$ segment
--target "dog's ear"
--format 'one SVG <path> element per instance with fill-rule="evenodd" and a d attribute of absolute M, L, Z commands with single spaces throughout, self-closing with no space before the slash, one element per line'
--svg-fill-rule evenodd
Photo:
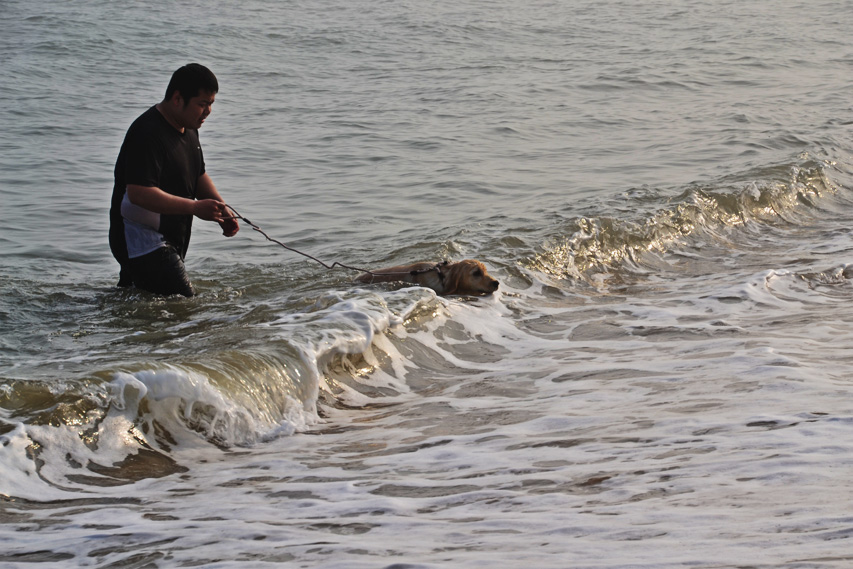
<path fill-rule="evenodd" d="M 461 263 L 451 263 L 443 269 L 444 278 L 443 280 L 444 288 L 443 295 L 456 294 L 460 289 L 462 287 L 465 276 L 464 265 Z"/>

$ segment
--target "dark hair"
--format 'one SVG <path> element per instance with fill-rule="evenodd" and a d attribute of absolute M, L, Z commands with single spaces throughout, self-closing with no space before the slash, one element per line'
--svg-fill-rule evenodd
<path fill-rule="evenodd" d="M 173 96 L 175 91 L 179 92 L 186 106 L 191 98 L 199 95 L 200 91 L 206 91 L 214 93 L 218 93 L 218 82 L 215 76 L 209 69 L 202 65 L 197 63 L 190 63 L 180 68 L 174 72 L 168 85 L 166 91 L 165 100 L 170 100 Z"/>

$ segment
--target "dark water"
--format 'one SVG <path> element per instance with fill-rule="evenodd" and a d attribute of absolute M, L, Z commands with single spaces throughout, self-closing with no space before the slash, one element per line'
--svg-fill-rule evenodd
<path fill-rule="evenodd" d="M 187 567 L 848 567 L 850 544 L 851 320 L 851 82 L 853 13 L 844 2 L 319 3 L 310 1 L 123 5 L 101 1 L 39 4 L 0 1 L 0 196 L 7 216 L 0 238 L 0 505 L 2 566 Z M 351 270 L 333 270 L 269 242 L 247 226 L 232 240 L 198 221 L 187 264 L 199 296 L 168 300 L 114 288 L 118 271 L 105 242 L 114 159 L 129 122 L 161 98 L 170 72 L 190 60 L 205 63 L 215 71 L 222 87 L 201 136 L 209 172 L 228 202 L 272 237 L 324 261 L 371 268 L 423 260 L 479 258 L 503 284 L 494 296 L 439 298 L 429 290 L 390 285 L 355 286 Z"/>

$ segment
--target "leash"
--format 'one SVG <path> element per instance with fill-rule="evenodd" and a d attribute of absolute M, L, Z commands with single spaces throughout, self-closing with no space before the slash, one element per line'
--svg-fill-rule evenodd
<path fill-rule="evenodd" d="M 331 270 L 337 267 L 369 274 L 372 276 L 378 276 L 375 272 L 365 269 L 346 265 L 336 261 L 330 264 L 328 264 L 317 258 L 285 244 L 271 237 L 258 226 L 245 217 L 238 213 L 232 206 L 225 204 L 227 208 L 231 210 L 234 215 L 223 219 L 240 219 L 248 225 L 255 231 L 259 233 L 269 241 L 278 245 L 289 251 L 296 253 L 312 260 L 318 263 L 327 269 Z M 389 273 L 382 273 L 383 275 L 404 274 L 410 274 L 415 275 L 429 272 L 434 270 L 438 272 L 439 278 L 443 281 L 444 275 L 440 269 L 450 262 L 446 260 L 427 269 L 415 270 L 409 272 Z"/>

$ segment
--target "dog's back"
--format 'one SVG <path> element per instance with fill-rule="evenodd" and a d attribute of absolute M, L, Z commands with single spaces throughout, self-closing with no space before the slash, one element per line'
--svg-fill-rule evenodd
<path fill-rule="evenodd" d="M 355 280 L 362 283 L 401 282 L 405 282 L 417 284 L 416 277 L 421 274 L 425 274 L 436 266 L 436 263 L 422 262 L 412 264 L 384 268 L 373 271 L 364 273 L 358 276 Z"/>
<path fill-rule="evenodd" d="M 454 263 L 445 262 L 437 264 L 426 262 L 383 268 L 360 275 L 354 280 L 363 283 L 402 282 L 414 284 L 432 289 L 440 295 L 463 294 L 468 295 L 491 294 L 499 288 L 499 282 L 488 274 L 485 267 L 481 262 L 469 259 Z"/>

